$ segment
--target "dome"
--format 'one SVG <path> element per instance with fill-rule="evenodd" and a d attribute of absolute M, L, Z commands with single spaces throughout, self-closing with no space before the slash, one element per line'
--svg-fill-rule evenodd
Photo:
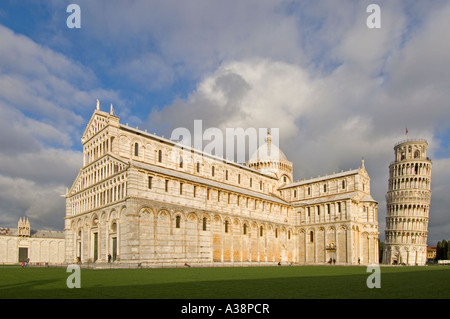
<path fill-rule="evenodd" d="M 281 151 L 277 145 L 271 143 L 271 136 L 269 131 L 265 142 L 267 143 L 260 146 L 250 158 L 246 165 L 249 167 L 255 169 L 263 173 L 271 175 L 277 178 L 281 178 L 283 175 L 288 177 L 291 182 L 292 180 L 292 164 L 287 158 L 285 154 Z"/>
<path fill-rule="evenodd" d="M 269 141 L 260 146 L 256 151 L 251 157 L 249 160 L 249 164 L 251 162 L 260 162 L 281 161 L 288 161 L 287 158 L 283 152 L 274 144 L 273 144 Z"/>
<path fill-rule="evenodd" d="M 276 145 L 271 143 L 272 139 L 270 134 L 270 130 L 268 130 L 266 139 L 266 143 L 260 146 L 253 155 L 249 158 L 249 163 L 262 162 L 284 161 L 288 161 L 285 155 Z"/>

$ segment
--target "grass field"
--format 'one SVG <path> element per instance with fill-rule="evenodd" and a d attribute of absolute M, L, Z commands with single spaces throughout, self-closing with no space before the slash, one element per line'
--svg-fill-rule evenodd
<path fill-rule="evenodd" d="M 0 299 L 31 299 L 35 298 L 70 299 L 188 299 L 335 299 L 374 299 L 446 299 L 450 298 L 450 266 L 412 267 L 381 267 L 381 288 L 368 288 L 366 282 L 371 273 L 364 267 L 320 266 L 288 266 L 284 267 L 202 268 L 127 269 L 107 269 L 101 270 L 81 269 L 81 288 L 67 288 L 66 281 L 71 274 L 64 268 L 40 268 L 0 267 Z"/>

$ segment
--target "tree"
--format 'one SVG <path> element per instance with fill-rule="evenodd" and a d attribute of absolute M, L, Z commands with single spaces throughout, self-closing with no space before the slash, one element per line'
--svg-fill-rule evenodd
<path fill-rule="evenodd" d="M 435 260 L 437 261 L 443 259 L 441 258 L 442 256 L 442 245 L 441 241 L 438 241 L 437 245 L 436 246 L 436 253 Z"/>
<path fill-rule="evenodd" d="M 450 252 L 448 243 L 446 240 L 442 240 L 437 243 L 436 251 L 436 255 L 435 260 L 446 260 L 450 259 Z"/>
<path fill-rule="evenodd" d="M 446 240 L 443 240 L 441 244 L 442 245 L 441 250 L 441 260 L 446 260 L 447 258 L 448 244 Z"/>
<path fill-rule="evenodd" d="M 441 259 L 441 255 L 442 245 L 441 241 L 438 241 L 436 248 L 436 253 L 435 260 L 437 261 Z"/>
<path fill-rule="evenodd" d="M 442 259 L 448 259 L 448 242 L 445 240 L 441 241 L 445 244 L 442 245 L 444 246 L 443 249 L 442 253 L 443 257 Z"/>
<path fill-rule="evenodd" d="M 384 242 L 379 242 L 379 263 L 382 263 L 383 256 L 384 250 Z"/>

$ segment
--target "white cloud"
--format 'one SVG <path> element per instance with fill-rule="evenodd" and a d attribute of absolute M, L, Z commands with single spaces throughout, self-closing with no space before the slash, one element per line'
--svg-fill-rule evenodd
<path fill-rule="evenodd" d="M 368 29 L 364 23 L 368 15 L 365 9 L 370 2 L 338 1 L 288 2 L 234 1 L 135 1 L 131 4 L 118 1 L 98 2 L 79 0 L 83 11 L 83 28 L 88 31 L 89 43 L 98 43 L 98 48 L 86 48 L 94 50 L 114 49 L 106 61 L 93 62 L 105 73 L 133 84 L 140 90 L 154 92 L 165 89 L 187 78 L 198 80 L 197 88 L 185 99 L 180 98 L 166 106 L 152 112 L 144 125 L 138 124 L 167 137 L 175 127 L 192 127 L 194 119 L 202 119 L 205 127 L 279 127 L 282 149 L 294 163 L 295 178 L 307 178 L 357 167 L 363 156 L 372 180 L 372 193 L 379 202 L 380 238 L 384 239 L 385 195 L 387 189 L 388 167 L 393 157 L 393 145 L 403 138 L 406 124 L 411 136 L 428 138 L 430 158 L 439 152 L 442 142 L 437 138 L 438 132 L 449 130 L 448 115 L 450 60 L 450 36 L 446 29 L 450 8 L 446 1 L 437 1 L 424 5 L 422 1 L 402 2 L 380 1 L 382 28 L 378 30 Z M 14 127 L 4 118 L 2 131 L 13 130 L 15 143 L 9 143 L 0 137 L 0 145 L 7 145 L 12 152 L 20 143 L 43 163 L 41 167 L 49 167 L 58 155 L 70 160 L 69 169 L 75 168 L 77 154 L 59 153 L 54 150 L 45 155 L 46 143 L 67 146 L 84 124 L 83 112 L 90 112 L 96 98 L 116 104 L 126 104 L 115 91 L 99 89 L 94 72 L 71 60 L 5 28 L 0 28 L 0 35 L 9 45 L 0 47 L 0 98 L 5 104 L 11 119 L 13 108 L 22 114 Z M 444 191 L 449 180 L 445 178 L 446 159 L 436 159 L 433 168 L 433 205 L 430 222 L 430 234 L 448 234 L 448 227 L 440 222 L 448 220 L 443 208 L 448 206 Z M 25 171 L 21 176 L 9 162 L 8 171 L 30 182 L 38 182 L 43 176 Z M 128 116 L 130 111 L 125 106 L 116 110 Z M 18 163 L 29 163 L 31 155 L 25 155 Z M 3 159 L 10 158 L 0 150 Z M 23 114 L 35 114 L 32 119 Z"/>
<path fill-rule="evenodd" d="M 332 52 L 328 57 L 339 62 L 336 67 L 320 73 L 316 63 L 311 66 L 304 66 L 269 57 L 262 59 L 251 58 L 231 59 L 202 80 L 195 91 L 185 100 L 178 100 L 162 109 L 151 113 L 146 125 L 170 135 L 170 130 L 179 127 L 191 127 L 194 119 L 202 119 L 205 127 L 279 127 L 282 149 L 293 163 L 295 178 L 307 178 L 357 167 L 361 165 L 362 157 L 372 178 L 372 194 L 379 203 L 380 237 L 383 241 L 386 209 L 385 196 L 387 189 L 389 163 L 393 160 L 393 145 L 405 138 L 404 131 L 407 124 L 412 137 L 427 138 L 431 157 L 440 146 L 433 123 L 441 123 L 448 112 L 447 102 L 450 98 L 439 82 L 443 77 L 434 77 L 435 67 L 428 68 L 416 63 L 409 63 L 409 56 L 418 56 L 424 61 L 438 60 L 433 64 L 442 74 L 450 74 L 448 40 L 438 44 L 440 53 L 429 53 L 427 48 L 433 31 L 432 41 L 438 41 L 437 31 L 444 21 L 447 8 L 438 14 L 429 14 L 430 20 L 423 21 L 423 31 L 411 34 L 404 8 L 396 4 L 382 4 L 383 22 L 381 30 L 370 30 L 365 25 L 366 14 L 356 15 L 354 6 L 346 12 L 349 3 L 343 6 L 337 10 L 337 16 L 343 20 L 342 25 L 335 25 L 340 40 L 334 40 L 333 21 L 338 21 L 327 11 L 321 13 L 325 18 L 323 28 L 316 32 Z M 445 200 L 438 190 L 449 182 L 433 181 L 438 193 L 433 198 L 434 206 L 444 206 Z M 404 83 L 409 81 L 422 83 L 419 77 L 427 81 L 426 85 L 413 85 L 406 88 L 408 94 L 403 94 Z M 435 226 L 430 222 L 434 234 L 445 231 L 444 226 Z M 439 210 L 434 214 L 436 220 L 446 218 L 443 211 Z M 317 52 L 319 44 L 312 51 Z M 165 125 L 159 125 L 163 120 Z"/>
<path fill-rule="evenodd" d="M 129 61 L 124 62 L 112 71 L 111 73 L 117 76 L 121 76 L 127 78 L 130 82 L 135 84 L 142 90 L 156 91 L 171 86 L 174 82 L 176 80 L 174 72 L 171 66 L 167 65 L 165 61 L 158 55 L 146 52 L 141 56 Z"/>
<path fill-rule="evenodd" d="M 450 199 L 448 195 L 448 185 L 450 178 L 450 159 L 446 158 L 447 159 L 441 159 L 433 160 L 432 169 L 432 179 L 431 186 L 432 196 L 430 208 L 429 230 L 429 235 L 428 242 L 436 244 L 439 241 L 444 239 L 448 240 L 450 232 L 450 222 L 449 215 Z"/>
<path fill-rule="evenodd" d="M 14 227 L 20 216 L 28 216 L 33 222 L 33 227 L 43 226 L 62 229 L 65 207 L 64 200 L 60 195 L 64 194 L 66 187 L 70 187 L 82 163 L 80 152 L 70 149 L 79 146 L 79 138 L 84 129 L 86 111 L 93 112 L 96 98 L 104 98 L 114 100 L 119 103 L 124 103 L 116 92 L 98 87 L 96 78 L 89 69 L 70 59 L 0 25 L 0 111 L 0 193 L 0 225 Z"/>
<path fill-rule="evenodd" d="M 295 121 L 309 109 L 308 98 L 312 98 L 314 87 L 309 81 L 307 73 L 297 66 L 281 62 L 275 62 L 264 59 L 253 59 L 245 61 L 225 63 L 213 74 L 205 78 L 199 85 L 197 91 L 192 94 L 187 101 L 178 100 L 173 105 L 166 107 L 160 111 L 156 110 L 150 113 L 148 127 L 157 127 L 163 118 L 171 122 L 172 128 L 179 127 L 191 127 L 194 119 L 202 119 L 205 127 L 217 127 L 224 130 L 228 127 L 232 128 L 263 127 L 274 127 L 283 128 L 283 138 L 287 139 L 298 134 L 298 128 Z"/>
<path fill-rule="evenodd" d="M 151 82 L 161 80 L 163 84 L 169 85 L 174 74 L 179 79 L 199 79 L 206 73 L 212 72 L 224 61 L 237 60 L 250 57 L 270 57 L 280 60 L 298 61 L 302 59 L 302 52 L 299 48 L 300 36 L 296 17 L 285 14 L 283 1 L 178 1 L 150 1 L 142 0 L 134 1 L 132 5 L 119 1 L 97 2 L 80 0 L 79 4 L 83 9 L 84 26 L 89 29 L 89 35 L 106 46 L 120 46 L 127 54 L 119 57 L 111 67 L 111 74 L 115 75 L 119 72 L 126 77 L 132 78 L 128 71 L 137 69 L 137 77 L 132 79 L 134 82 L 139 81 L 143 88 L 150 83 L 149 89 L 153 89 Z"/>
<path fill-rule="evenodd" d="M 27 179 L 7 177 L 0 175 L 0 218 L 3 227 L 17 227 L 17 222 L 20 217 L 28 216 L 33 229 L 47 228 L 60 230 L 64 228 L 65 205 L 65 200 L 60 196 L 65 193 L 65 188 L 59 184 L 44 184 L 40 182 L 34 182 Z"/>
<path fill-rule="evenodd" d="M 91 110 L 97 98 L 111 100 L 120 103 L 124 103 L 115 91 L 98 88 L 98 81 L 92 71 L 59 53 L 55 52 L 44 46 L 38 44 L 23 35 L 17 34 L 5 27 L 0 25 L 0 41 L 2 45 L 0 49 L 0 100 L 14 108 L 33 117 L 59 128 L 67 129 L 67 126 L 80 125 L 84 122 L 81 114 L 87 110 Z"/>

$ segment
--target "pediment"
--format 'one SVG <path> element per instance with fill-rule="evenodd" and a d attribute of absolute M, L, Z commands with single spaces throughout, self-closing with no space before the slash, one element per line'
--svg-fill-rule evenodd
<path fill-rule="evenodd" d="M 81 140 L 83 144 L 108 125 L 108 113 L 97 110 L 96 110 L 90 120 L 84 132 Z"/>
<path fill-rule="evenodd" d="M 100 158 L 94 162 L 89 165 L 82 168 L 79 172 L 72 186 L 66 195 L 68 197 L 83 190 L 93 185 L 84 185 L 84 180 L 85 174 L 89 174 L 90 169 L 91 165 L 95 165 L 96 163 L 103 162 L 108 162 L 112 163 L 111 167 L 114 169 L 110 172 L 108 176 L 105 176 L 103 180 L 105 180 L 113 176 L 122 172 L 128 168 L 129 164 L 118 158 L 110 154 L 106 154 L 106 155 Z"/>

